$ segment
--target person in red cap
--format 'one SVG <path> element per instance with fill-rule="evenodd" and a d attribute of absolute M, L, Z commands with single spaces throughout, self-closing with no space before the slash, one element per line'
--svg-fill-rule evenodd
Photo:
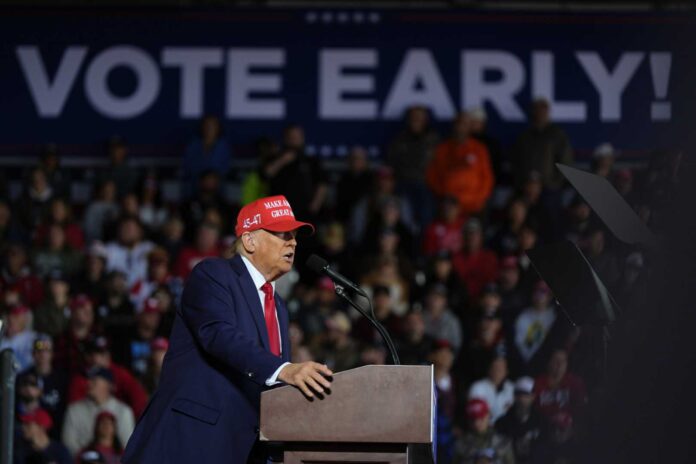
<path fill-rule="evenodd" d="M 123 452 L 123 446 L 117 434 L 117 420 L 115 415 L 107 410 L 103 410 L 95 417 L 94 432 L 92 440 L 85 448 L 77 454 L 81 456 L 88 451 L 96 451 L 102 456 L 104 464 L 120 464 L 120 460 Z"/>
<path fill-rule="evenodd" d="M 490 410 L 486 401 L 477 398 L 468 400 L 466 407 L 466 413 L 469 425 L 469 429 L 458 440 L 455 446 L 453 464 L 463 464 L 474 463 L 481 452 L 485 450 L 491 450 L 495 457 L 496 463 L 505 464 L 514 464 L 515 460 L 512 445 L 509 439 L 497 433 L 493 427 L 490 418 Z"/>
<path fill-rule="evenodd" d="M 158 386 L 127 445 L 122 462 L 144 464 L 167 462 L 171 464 L 198 462 L 265 463 L 268 458 L 258 442 L 260 396 L 262 391 L 280 382 L 295 386 L 310 398 L 323 393 L 330 385 L 331 369 L 315 362 L 290 363 L 289 318 L 284 302 L 275 293 L 275 281 L 292 269 L 296 252 L 298 228 L 314 226 L 297 220 L 286 198 L 280 195 L 259 199 L 243 207 L 237 216 L 235 254 L 231 259 L 207 258 L 195 266 L 188 278 L 174 323 Z"/>
<path fill-rule="evenodd" d="M 151 297 L 159 288 L 167 288 L 178 302 L 183 288 L 183 280 L 179 277 L 174 275 L 171 271 L 169 252 L 165 248 L 157 246 L 148 255 L 148 266 L 147 277 L 136 282 L 129 290 L 129 294 L 130 300 L 135 308 L 140 309 L 146 299 Z M 219 256 L 219 249 L 215 249 L 216 253 L 205 256 Z"/>
<path fill-rule="evenodd" d="M 71 375 L 78 374 L 86 369 L 85 348 L 90 338 L 96 335 L 97 330 L 95 323 L 94 303 L 87 295 L 81 293 L 72 298 L 70 302 L 70 319 L 67 329 L 60 335 L 56 337 L 54 363 L 57 367 L 65 370 Z"/>
<path fill-rule="evenodd" d="M 115 397 L 128 405 L 133 411 L 137 418 L 145 408 L 148 400 L 148 395 L 144 388 L 129 369 L 112 361 L 111 345 L 105 336 L 96 336 L 90 338 L 85 346 L 85 352 L 86 364 L 89 369 L 96 367 L 108 369 L 113 374 L 113 392 Z M 68 391 L 68 402 L 70 403 L 84 399 L 88 395 L 89 383 L 87 375 L 89 370 L 71 376 Z"/>
<path fill-rule="evenodd" d="M 72 460 L 68 451 L 64 445 L 57 441 L 50 438 L 47 431 L 53 427 L 53 421 L 50 415 L 43 409 L 38 408 L 30 413 L 20 414 L 19 419 L 23 441 L 20 441 L 15 448 L 15 462 L 27 463 L 32 462 L 41 462 L 61 464 L 71 464 Z"/>

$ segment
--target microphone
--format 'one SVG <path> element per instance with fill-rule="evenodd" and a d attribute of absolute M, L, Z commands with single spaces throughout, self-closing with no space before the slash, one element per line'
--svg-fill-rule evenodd
<path fill-rule="evenodd" d="M 352 306 L 373 325 L 383 339 L 390 352 L 394 365 L 400 365 L 398 354 L 391 338 L 386 330 L 377 319 L 374 314 L 371 301 L 365 292 L 355 284 L 339 273 L 331 269 L 327 261 L 313 253 L 306 262 L 307 267 L 318 273 L 326 275 L 333 280 L 335 284 L 340 284 L 341 287 L 346 287 L 351 289 L 366 299 L 369 306 L 369 313 L 349 297 L 338 286 L 335 292 Z"/>
<path fill-rule="evenodd" d="M 365 292 L 357 285 L 339 273 L 331 269 L 328 262 L 324 259 L 313 253 L 306 262 L 307 267 L 318 273 L 327 275 L 330 278 L 336 283 L 348 288 L 361 295 L 366 296 Z"/>

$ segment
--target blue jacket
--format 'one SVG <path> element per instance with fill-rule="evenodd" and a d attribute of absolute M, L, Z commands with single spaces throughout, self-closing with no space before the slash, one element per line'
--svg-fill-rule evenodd
<path fill-rule="evenodd" d="M 237 256 L 229 260 L 214 258 L 204 260 L 195 267 L 188 279 L 170 337 L 170 347 L 165 357 L 159 385 L 140 419 L 128 443 L 122 462 L 127 464 L 174 463 L 244 464 L 258 436 L 260 394 L 266 388 L 265 381 L 289 358 L 288 315 L 285 305 L 277 295 L 275 299 L 282 340 L 282 358 L 270 353 L 266 326 L 257 290 L 241 258 Z"/>

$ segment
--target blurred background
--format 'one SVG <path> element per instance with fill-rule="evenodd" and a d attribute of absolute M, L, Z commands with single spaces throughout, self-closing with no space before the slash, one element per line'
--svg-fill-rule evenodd
<path fill-rule="evenodd" d="M 389 362 L 388 353 L 371 325 L 336 297 L 332 281 L 304 270 L 305 257 L 318 252 L 337 270 L 359 283 L 373 299 L 376 316 L 393 335 L 403 364 L 434 364 L 438 392 L 437 455 L 440 464 L 592 462 L 591 433 L 602 420 L 595 406 L 608 399 L 601 327 L 572 324 L 524 253 L 534 247 L 569 239 L 583 252 L 626 315 L 648 299 L 649 278 L 660 271 L 646 250 L 618 242 L 554 166 L 559 162 L 604 176 L 653 232 L 664 233 L 692 135 L 695 22 L 691 2 L 427 1 L 187 1 L 32 2 L 32 6 L 0 1 L 0 312 L 6 328 L 0 348 L 13 348 L 18 362 L 16 462 L 117 462 L 134 424 L 156 386 L 170 330 L 188 274 L 206 256 L 231 256 L 236 214 L 242 205 L 266 195 L 285 194 L 300 219 L 316 223 L 318 233 L 300 242 L 295 270 L 281 279 L 277 288 L 290 309 L 293 361 L 318 360 L 335 371 Z"/>

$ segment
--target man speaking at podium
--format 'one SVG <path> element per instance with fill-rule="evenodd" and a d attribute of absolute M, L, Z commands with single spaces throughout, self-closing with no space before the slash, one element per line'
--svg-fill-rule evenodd
<path fill-rule="evenodd" d="M 280 382 L 296 386 L 309 398 L 329 387 L 332 373 L 325 365 L 309 362 L 296 364 L 289 362 L 288 314 L 284 303 L 275 293 L 275 280 L 292 269 L 298 228 L 314 226 L 296 220 L 289 204 L 283 195 L 258 199 L 243 207 L 238 216 L 236 227 L 236 254 L 232 259 L 213 258 L 202 261 L 193 270 L 187 282 L 171 334 L 169 350 L 165 358 L 159 385 L 128 443 L 122 462 L 128 464 L 192 463 L 207 464 L 237 464 L 266 462 L 263 453 L 255 444 L 258 436 L 260 395 L 263 390 Z"/>

